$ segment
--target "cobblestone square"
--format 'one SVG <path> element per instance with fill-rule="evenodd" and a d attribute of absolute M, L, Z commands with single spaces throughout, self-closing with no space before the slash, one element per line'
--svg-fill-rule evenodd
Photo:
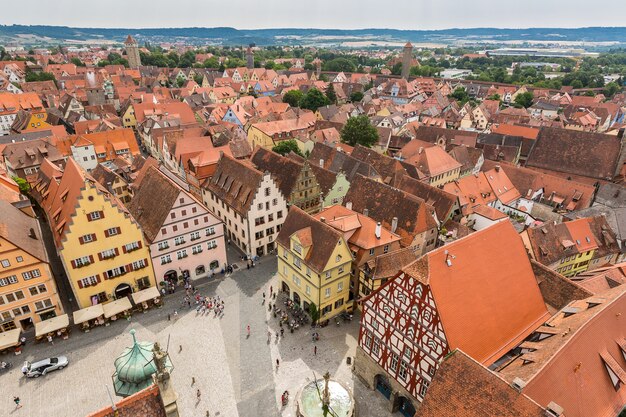
<path fill-rule="evenodd" d="M 106 386 L 112 389 L 113 361 L 133 341 L 128 331 L 135 328 L 138 341 L 158 342 L 164 347 L 169 344 L 169 353 L 175 369 L 172 374 L 181 416 L 206 416 L 208 410 L 211 416 L 235 417 L 268 416 L 295 416 L 294 394 L 308 381 L 329 371 L 332 377 L 354 390 L 360 417 L 389 416 L 382 397 L 364 387 L 352 373 L 345 358 L 354 357 L 358 332 L 358 317 L 319 329 L 320 340 L 313 343 L 311 335 L 313 329 L 307 325 L 276 340 L 275 334 L 279 329 L 278 321 L 263 302 L 263 290 L 269 299 L 269 286 L 280 287 L 275 279 L 276 263 L 274 257 L 265 257 L 253 269 L 247 270 L 244 263 L 230 276 L 223 276 L 198 286 L 201 295 L 219 295 L 225 302 L 225 314 L 221 319 L 212 313 L 203 315 L 182 305 L 183 290 L 165 298 L 165 307 L 134 314 L 130 321 L 118 321 L 84 334 L 74 327 L 69 340 L 55 340 L 54 345 L 43 343 L 34 346 L 30 339 L 21 356 L 5 356 L 1 359 L 13 363 L 13 369 L 0 375 L 3 396 L 0 400 L 0 416 L 64 417 L 84 416 L 110 404 Z M 20 367 L 24 360 L 36 360 L 57 355 L 66 355 L 71 363 L 67 368 L 37 379 L 26 379 L 21 376 Z M 291 393 L 289 404 L 283 408 L 279 398 L 286 389 Z M 21 397 L 23 408 L 16 410 L 12 401 L 13 395 Z M 196 400 L 196 389 L 201 391 L 201 401 Z M 245 333 L 249 324 L 251 329 L 250 337 Z M 268 331 L 272 334 L 271 341 L 266 340 Z M 276 368 L 276 359 L 280 359 L 280 367 Z M 367 398 L 367 406 L 359 407 Z"/>

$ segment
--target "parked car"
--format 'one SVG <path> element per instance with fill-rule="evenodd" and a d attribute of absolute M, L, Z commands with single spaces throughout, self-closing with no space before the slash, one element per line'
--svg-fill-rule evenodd
<path fill-rule="evenodd" d="M 22 369 L 22 373 L 27 377 L 31 378 L 36 378 L 40 376 L 45 375 L 55 370 L 60 370 L 67 366 L 69 362 L 66 356 L 60 356 L 58 357 L 53 357 L 42 360 L 32 363 L 25 361 Z"/>

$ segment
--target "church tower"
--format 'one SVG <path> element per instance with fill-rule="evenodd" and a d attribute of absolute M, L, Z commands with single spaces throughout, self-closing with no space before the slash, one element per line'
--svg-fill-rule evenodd
<path fill-rule="evenodd" d="M 246 55 L 247 69 L 251 70 L 254 69 L 254 54 L 251 46 L 249 46 L 246 51 Z"/>
<path fill-rule="evenodd" d="M 138 44 L 134 38 L 130 35 L 129 35 L 124 43 L 128 62 L 130 68 L 138 68 L 141 64 Z"/>
<path fill-rule="evenodd" d="M 407 42 L 403 49 L 402 65 L 401 76 L 404 79 L 408 80 L 412 59 L 412 53 L 413 47 L 411 43 Z"/>

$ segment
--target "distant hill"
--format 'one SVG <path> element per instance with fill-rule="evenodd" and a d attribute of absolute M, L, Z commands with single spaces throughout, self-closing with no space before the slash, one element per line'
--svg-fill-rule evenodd
<path fill-rule="evenodd" d="M 347 42 L 384 42 L 446 43 L 451 44 L 459 40 L 482 42 L 522 41 L 547 41 L 562 42 L 567 41 L 582 42 L 617 42 L 626 44 L 626 27 L 596 27 L 569 29 L 555 28 L 506 29 L 488 28 L 429 30 L 362 29 L 356 30 L 324 29 L 297 29 L 293 28 L 244 30 L 227 27 L 205 28 L 171 28 L 143 29 L 113 28 L 109 29 L 91 28 L 76 28 L 57 26 L 0 25 L 0 41 L 5 42 L 17 41 L 26 44 L 56 43 L 66 41 L 89 41 L 94 43 L 107 41 L 122 42 L 130 32 L 141 41 L 184 41 L 188 43 L 213 43 L 223 45 L 239 45 L 253 43 L 264 46 L 274 45 L 340 44 Z"/>

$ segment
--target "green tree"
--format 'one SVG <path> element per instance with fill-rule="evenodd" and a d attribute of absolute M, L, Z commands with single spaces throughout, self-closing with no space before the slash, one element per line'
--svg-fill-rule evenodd
<path fill-rule="evenodd" d="M 37 81 L 46 81 L 50 80 L 55 81 L 55 77 L 52 73 L 44 72 L 28 72 L 26 75 L 25 80 L 26 82 Z"/>
<path fill-rule="evenodd" d="M 283 97 L 283 101 L 284 103 L 288 103 L 291 107 L 298 107 L 304 95 L 301 90 L 289 90 Z"/>
<path fill-rule="evenodd" d="M 379 141 L 378 131 L 370 122 L 366 115 L 360 115 L 355 117 L 350 117 L 344 126 L 341 131 L 341 141 L 352 146 L 359 144 L 366 147 L 370 147 Z"/>
<path fill-rule="evenodd" d="M 27 194 L 29 192 L 30 188 L 28 181 L 22 178 L 16 176 L 12 178 L 17 184 L 21 193 L 23 194 Z"/>
<path fill-rule="evenodd" d="M 364 99 L 363 98 L 364 96 L 362 92 L 358 91 L 354 91 L 351 95 L 350 97 L 350 101 L 353 102 L 359 102 Z"/>
<path fill-rule="evenodd" d="M 300 103 L 300 107 L 308 110 L 316 111 L 318 108 L 329 104 L 328 98 L 320 91 L 315 88 L 311 88 L 303 97 Z"/>
<path fill-rule="evenodd" d="M 272 152 L 273 151 L 283 156 L 293 152 L 300 156 L 304 157 L 304 156 L 298 147 L 296 140 L 291 139 L 289 140 L 280 141 L 277 145 L 272 148 Z"/>
<path fill-rule="evenodd" d="M 347 58 L 339 57 L 341 58 L 336 58 L 326 62 L 325 61 L 324 68 L 326 71 L 341 72 L 355 72 L 356 66 L 352 61 Z"/>
<path fill-rule="evenodd" d="M 467 92 L 464 87 L 457 87 L 448 97 L 454 99 L 458 102 L 459 106 L 462 106 L 470 100 L 469 94 Z"/>
<path fill-rule="evenodd" d="M 208 59 L 207 59 L 204 61 L 202 66 L 205 68 L 218 68 L 220 65 L 219 61 L 217 57 L 212 57 Z"/>
<path fill-rule="evenodd" d="M 79 58 L 75 57 L 73 58 L 71 58 L 70 62 L 79 67 L 84 67 L 86 66 Z"/>
<path fill-rule="evenodd" d="M 518 94 L 515 98 L 514 103 L 525 108 L 527 108 L 531 106 L 533 101 L 533 93 L 531 92 L 523 92 L 525 93 Z"/>
<path fill-rule="evenodd" d="M 335 93 L 334 87 L 332 83 L 329 83 L 325 91 L 325 94 L 328 100 L 331 104 L 335 104 L 337 103 L 337 99 L 336 92 Z"/>
<path fill-rule="evenodd" d="M 621 88 L 619 84 L 615 82 L 609 82 L 605 87 L 604 92 L 605 96 L 610 97 L 611 97 L 621 90 Z"/>
<path fill-rule="evenodd" d="M 309 303 L 309 313 L 311 320 L 312 324 L 314 324 L 319 320 L 320 316 L 319 310 L 318 309 L 315 303 L 311 303 L 310 305 Z"/>

